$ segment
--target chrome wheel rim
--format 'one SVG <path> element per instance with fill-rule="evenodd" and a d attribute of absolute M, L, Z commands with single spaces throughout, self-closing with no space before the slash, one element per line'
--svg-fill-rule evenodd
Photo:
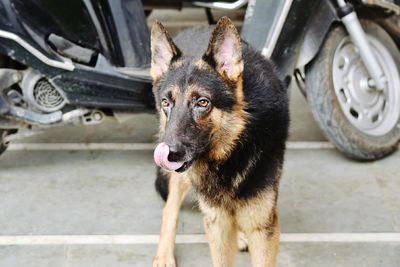
<path fill-rule="evenodd" d="M 351 42 L 350 37 L 345 37 L 340 43 L 336 49 L 333 60 L 333 66 L 332 70 L 334 90 L 339 103 L 344 114 L 351 124 L 363 133 L 374 136 L 381 136 L 390 132 L 398 124 L 400 113 L 400 79 L 396 63 L 387 49 L 381 42 L 368 34 L 368 40 L 371 46 L 373 52 L 379 64 L 383 71 L 385 84 L 383 90 L 379 90 L 373 87 L 371 79 L 354 44 Z"/>

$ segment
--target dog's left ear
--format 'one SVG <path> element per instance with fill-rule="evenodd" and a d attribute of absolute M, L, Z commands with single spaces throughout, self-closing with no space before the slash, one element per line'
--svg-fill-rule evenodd
<path fill-rule="evenodd" d="M 153 25 L 151 31 L 151 51 L 152 55 L 151 64 L 151 75 L 154 82 L 160 79 L 162 75 L 166 73 L 172 61 L 175 60 L 181 56 L 181 52 L 177 46 L 174 43 L 168 32 L 160 22 L 156 21 Z"/>
<path fill-rule="evenodd" d="M 203 56 L 203 60 L 207 62 L 216 69 L 221 76 L 235 82 L 243 71 L 243 66 L 242 49 L 240 36 L 236 28 L 228 17 L 224 16 L 218 22 L 212 34 L 208 48 L 206 52 Z"/>

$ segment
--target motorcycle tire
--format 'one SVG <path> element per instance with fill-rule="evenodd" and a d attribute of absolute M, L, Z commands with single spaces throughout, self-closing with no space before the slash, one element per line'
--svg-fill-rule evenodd
<path fill-rule="evenodd" d="M 400 61 L 400 53 L 394 42 L 384 29 L 374 22 L 362 20 L 361 23 L 373 51 L 386 77 L 385 88 L 381 90 L 375 89 L 368 78 L 368 74 L 356 48 L 342 25 L 335 26 L 328 34 L 321 49 L 316 57 L 306 68 L 306 82 L 307 98 L 311 108 L 313 116 L 328 139 L 341 151 L 350 158 L 363 161 L 380 159 L 388 155 L 396 150 L 400 137 L 399 119 L 400 115 L 400 77 L 399 73 Z"/>

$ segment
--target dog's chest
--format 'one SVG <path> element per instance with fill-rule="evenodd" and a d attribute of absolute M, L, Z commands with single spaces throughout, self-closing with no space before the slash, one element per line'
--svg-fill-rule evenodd
<path fill-rule="evenodd" d="M 215 173 L 208 172 L 206 173 L 197 173 L 190 176 L 195 192 L 198 196 L 200 198 L 210 206 L 219 207 L 230 208 L 237 199 L 237 193 L 238 189 L 234 182 L 236 179 L 232 178 L 225 180 Z"/>

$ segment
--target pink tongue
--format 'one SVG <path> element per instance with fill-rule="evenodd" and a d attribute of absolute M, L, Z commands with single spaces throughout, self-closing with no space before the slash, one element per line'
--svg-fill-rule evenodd
<path fill-rule="evenodd" d="M 164 143 L 159 143 L 155 149 L 154 154 L 154 160 L 155 162 L 158 166 L 168 170 L 173 171 L 178 169 L 183 166 L 184 162 L 172 162 L 168 160 L 169 151 L 169 147 L 168 145 Z"/>

